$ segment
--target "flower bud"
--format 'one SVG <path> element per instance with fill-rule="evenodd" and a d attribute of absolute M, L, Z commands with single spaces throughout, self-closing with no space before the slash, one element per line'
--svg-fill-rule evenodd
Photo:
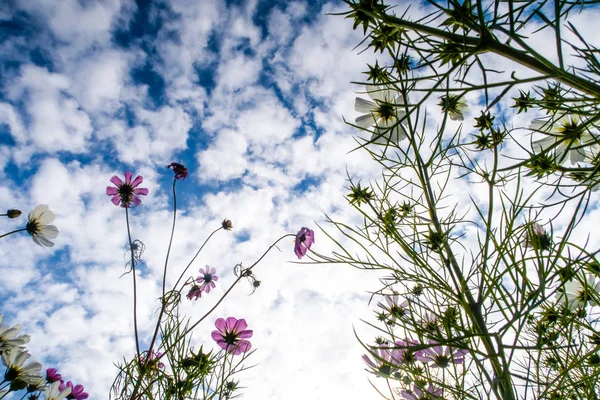
<path fill-rule="evenodd" d="M 20 210 L 16 209 L 9 209 L 6 214 L 8 217 L 9 218 L 13 219 L 19 217 L 22 213 Z"/>

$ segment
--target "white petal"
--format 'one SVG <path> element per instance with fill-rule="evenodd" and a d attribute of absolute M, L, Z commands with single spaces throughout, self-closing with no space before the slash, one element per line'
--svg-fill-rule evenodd
<path fill-rule="evenodd" d="M 59 231 L 56 226 L 52 225 L 46 225 L 41 227 L 38 234 L 40 236 L 53 239 L 57 237 L 59 233 Z"/>
<path fill-rule="evenodd" d="M 355 120 L 356 124 L 357 125 L 363 128 L 368 128 L 372 126 L 375 122 L 375 117 L 371 114 L 366 114 L 361 116 L 360 116 Z"/>
<path fill-rule="evenodd" d="M 377 106 L 374 102 L 358 97 L 356 97 L 355 102 L 355 110 L 362 113 L 369 113 L 373 112 L 373 110 L 377 108 Z"/>

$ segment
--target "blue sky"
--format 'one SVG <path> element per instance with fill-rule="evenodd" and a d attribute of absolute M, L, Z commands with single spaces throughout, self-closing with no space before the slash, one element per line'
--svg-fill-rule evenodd
<path fill-rule="evenodd" d="M 93 398 L 104 398 L 116 372 L 111 363 L 133 354 L 131 279 L 125 275 L 125 215 L 104 192 L 111 176 L 129 171 L 144 176 L 144 186 L 150 190 L 141 207 L 132 210 L 132 235 L 146 243 L 145 265 L 140 272 L 140 316 L 143 341 L 152 331 L 170 223 L 172 173 L 165 166 L 174 161 L 187 165 L 191 176 L 178 184 L 179 217 L 171 259 L 171 285 L 204 239 L 225 217 L 233 219 L 234 231 L 220 233 L 195 262 L 192 275 L 207 264 L 215 267 L 220 278 L 217 290 L 182 309 L 190 316 L 200 316 L 233 280 L 233 266 L 239 262 L 249 265 L 279 236 L 324 222 L 325 214 L 349 220 L 354 217 L 345 201 L 346 168 L 359 180 L 375 176 L 378 171 L 366 154 L 348 153 L 355 146 L 354 129 L 343 124 L 342 115 L 353 116 L 354 87 L 348 82 L 359 79 L 372 55 L 351 50 L 361 39 L 345 19 L 325 14 L 345 10 L 341 2 L 211 1 L 41 1 L 5 2 L 0 5 L 0 161 L 2 168 L 0 198 L 5 206 L 29 212 L 38 204 L 49 204 L 60 232 L 53 249 L 38 248 L 26 234 L 6 238 L 0 253 L 0 300 L 5 317 L 33 337 L 28 350 L 46 367 L 56 367 L 69 379 L 84 385 Z M 216 317 L 245 317 L 254 333 L 253 345 L 258 350 L 250 361 L 259 365 L 241 377 L 246 399 L 354 397 L 372 395 L 353 328 L 362 329 L 360 318 L 372 317 L 368 291 L 377 289 L 377 277 L 347 267 L 290 264 L 295 260 L 292 241 L 285 242 L 255 270 L 263 286 L 249 298 L 250 287 L 240 286 L 194 335 L 195 344 L 215 347 L 209 335 Z M 317 232 L 317 249 L 326 253 L 333 248 Z M 21 220 L 0 221 L 5 232 L 26 223 Z"/>
<path fill-rule="evenodd" d="M 164 259 L 170 229 L 172 172 L 165 166 L 174 161 L 187 165 L 191 176 L 178 184 L 178 220 L 167 283 L 173 283 L 207 235 L 226 217 L 234 222 L 233 232 L 220 232 L 193 265 L 193 275 L 207 264 L 216 268 L 220 278 L 215 292 L 181 308 L 188 316 L 199 316 L 212 305 L 234 279 L 233 268 L 240 261 L 249 266 L 276 238 L 306 226 L 316 230 L 316 250 L 326 255 L 334 248 L 317 229 L 327 216 L 349 223 L 361 223 L 346 201 L 348 175 L 364 182 L 380 177 L 380 168 L 365 151 L 351 152 L 362 134 L 342 121 L 355 119 L 354 98 L 365 88 L 349 83 L 364 80 L 363 70 L 378 57 L 354 48 L 363 38 L 347 19 L 329 14 L 347 10 L 341 1 L 225 1 L 213 0 L 132 1 L 31 0 L 0 3 L 0 162 L 1 166 L 0 205 L 29 212 L 38 204 L 49 204 L 60 232 L 53 249 L 37 247 L 26 234 L 7 237 L 0 249 L 0 311 L 33 337 L 28 350 L 47 367 L 57 367 L 67 378 L 84 385 L 93 398 L 105 398 L 116 371 L 111 363 L 133 354 L 131 281 L 124 273 L 126 233 L 124 210 L 114 206 L 104 192 L 111 176 L 130 171 L 145 177 L 142 186 L 150 189 L 141 206 L 131 210 L 133 236 L 146 244 L 145 265 L 140 272 L 140 324 L 143 342 L 149 340 L 156 314 Z M 370 292 L 380 289 L 379 276 L 346 266 L 294 264 L 293 241 L 284 242 L 255 269 L 262 287 L 249 297 L 250 286 L 240 286 L 194 335 L 195 344 L 216 347 L 210 338 L 215 318 L 233 316 L 246 319 L 255 336 L 251 340 L 257 351 L 249 361 L 258 365 L 241 377 L 245 399 L 365 398 L 375 396 L 361 357 L 364 351 L 355 336 L 354 329 L 368 343 L 374 335 L 360 319 L 373 320 L 373 304 L 369 305 Z M 509 125 L 526 127 L 535 115 L 515 115 L 508 98 L 497 106 Z M 467 97 L 470 106 L 461 129 L 468 135 L 473 117 L 479 115 L 481 97 Z M 482 193 L 466 185 L 453 185 L 450 190 L 466 198 L 482 199 Z M 595 12 L 577 18 L 584 34 L 590 38 Z M 442 119 L 434 101 L 428 105 L 428 122 L 433 127 Z M 0 221 L 5 233 L 25 223 L 24 215 L 20 220 Z M 410 11 L 415 19 L 429 12 L 416 1 Z M 499 62 L 496 68 L 525 74 L 517 65 Z M 449 131 L 460 128 L 459 122 L 449 122 Z M 538 46 L 541 52 L 552 52 L 549 47 Z"/>

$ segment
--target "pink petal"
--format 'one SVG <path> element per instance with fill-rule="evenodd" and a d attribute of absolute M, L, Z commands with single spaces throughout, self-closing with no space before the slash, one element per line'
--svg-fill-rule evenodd
<path fill-rule="evenodd" d="M 120 197 L 117 193 L 117 195 L 114 195 L 111 200 L 113 203 L 114 204 L 118 206 L 120 202 Z"/>
<path fill-rule="evenodd" d="M 140 198 L 135 195 L 132 195 L 132 202 L 137 206 L 139 206 L 142 202 Z"/>
<path fill-rule="evenodd" d="M 222 318 L 218 318 L 215 322 L 215 326 L 220 332 L 224 332 L 226 327 L 226 321 Z M 214 331 L 213 332 L 214 334 Z"/>
<path fill-rule="evenodd" d="M 115 175 L 109 180 L 118 187 L 120 187 L 123 183 L 121 179 L 117 176 Z"/>
<path fill-rule="evenodd" d="M 253 336 L 253 330 L 244 330 L 238 334 L 238 337 L 242 339 L 247 339 Z"/>
<path fill-rule="evenodd" d="M 148 193 L 148 189 L 146 188 L 136 188 L 138 189 L 134 189 L 133 193 L 136 195 L 147 195 Z"/>
<path fill-rule="evenodd" d="M 241 341 L 238 345 L 238 350 L 245 353 L 251 349 L 251 343 L 248 341 Z M 238 352 L 237 354 L 239 354 Z"/>
<path fill-rule="evenodd" d="M 235 328 L 236 331 L 239 332 L 244 331 L 247 327 L 248 326 L 245 320 L 246 319 L 241 319 L 237 321 Z"/>
<path fill-rule="evenodd" d="M 228 317 L 225 323 L 225 329 L 228 331 L 233 331 L 238 321 L 236 318 L 232 317 Z"/>
<path fill-rule="evenodd" d="M 125 182 L 126 184 L 130 184 L 131 182 L 131 178 L 133 174 L 130 172 L 125 172 Z"/>
<path fill-rule="evenodd" d="M 111 186 L 107 186 L 106 190 L 106 194 L 110 196 L 113 196 L 118 194 L 118 189 L 115 187 Z"/>
<path fill-rule="evenodd" d="M 206 272 L 204 268 L 200 268 L 199 271 L 203 276 L 204 274 L 205 276 Z M 203 277 L 202 278 L 203 280 Z"/>
<path fill-rule="evenodd" d="M 216 331 L 212 331 L 211 336 L 216 342 L 222 341 L 223 339 L 223 338 L 220 332 L 215 330 Z"/>
<path fill-rule="evenodd" d="M 218 281 L 218 276 L 214 275 L 212 277 L 212 281 Z"/>
<path fill-rule="evenodd" d="M 131 181 L 131 186 L 135 188 L 136 187 L 143 182 L 143 177 L 141 176 L 137 176 L 133 181 L 132 183 Z"/>

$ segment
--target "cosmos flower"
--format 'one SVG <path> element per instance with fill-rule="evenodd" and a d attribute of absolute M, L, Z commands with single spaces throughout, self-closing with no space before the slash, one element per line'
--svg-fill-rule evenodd
<path fill-rule="evenodd" d="M 171 164 L 166 167 L 168 168 L 172 168 L 173 171 L 175 175 L 175 180 L 184 179 L 186 179 L 188 175 L 188 169 L 183 165 L 178 163 L 172 162 Z"/>
<path fill-rule="evenodd" d="M 416 384 L 415 384 L 412 391 L 410 390 L 403 390 L 401 393 L 405 400 L 422 400 L 442 398 L 443 393 L 443 389 L 434 387 L 432 384 L 429 384 L 426 390 L 424 390 Z"/>
<path fill-rule="evenodd" d="M 23 346 L 30 341 L 30 335 L 19 335 L 21 327 L 19 324 L 11 327 L 4 325 L 3 327 L 3 315 L 0 315 L 0 354 L 8 351 L 14 348 L 18 348 Z"/>
<path fill-rule="evenodd" d="M 386 296 L 385 300 L 387 304 L 380 302 L 377 303 L 377 306 L 383 309 L 390 317 L 399 319 L 404 316 L 407 312 L 409 303 L 407 299 L 406 299 L 400 303 L 398 294 L 391 296 Z"/>
<path fill-rule="evenodd" d="M 60 390 L 61 382 L 59 381 L 51 383 L 53 384 L 47 386 L 44 392 L 45 396 L 45 400 L 61 400 L 66 399 L 71 392 L 71 388 L 67 386 Z"/>
<path fill-rule="evenodd" d="M 461 96 L 457 95 L 448 95 L 446 96 L 442 96 L 438 105 L 441 106 L 443 112 L 448 114 L 451 120 L 456 121 L 464 121 L 464 114 L 468 108 L 466 101 Z"/>
<path fill-rule="evenodd" d="M 355 102 L 355 110 L 364 114 L 356 118 L 355 123 L 362 128 L 368 129 L 375 125 L 375 129 L 371 137 L 371 142 L 381 145 L 388 145 L 390 142 L 397 145 L 401 141 L 408 137 L 405 127 L 399 122 L 406 117 L 406 112 L 400 109 L 405 104 L 403 96 L 397 92 L 383 87 L 367 87 L 366 89 L 371 101 L 360 97 L 356 97 Z"/>
<path fill-rule="evenodd" d="M 365 353 L 362 357 L 365 362 L 369 367 L 368 371 L 378 376 L 388 378 L 395 373 L 398 369 L 399 360 L 397 360 L 398 355 L 396 351 L 388 348 L 381 348 L 375 347 L 370 349 L 370 353 L 371 357 Z"/>
<path fill-rule="evenodd" d="M 451 364 L 462 364 L 464 361 L 464 357 L 469 351 L 465 349 L 456 349 L 446 346 L 438 345 L 436 341 L 430 339 L 430 342 L 433 346 L 420 351 L 415 356 L 417 360 L 426 363 L 432 362 L 433 363 L 432 367 L 436 367 L 445 368 Z"/>
<path fill-rule="evenodd" d="M 55 239 L 58 235 L 59 232 L 56 226 L 48 224 L 53 221 L 55 217 L 54 213 L 50 211 L 48 205 L 38 205 L 28 216 L 28 222 L 26 225 L 26 231 L 31 235 L 34 242 L 41 246 L 51 247 L 55 244 L 49 239 Z"/>
<path fill-rule="evenodd" d="M 595 276 L 588 274 L 584 277 L 579 275 L 564 284 L 564 291 L 557 295 L 559 301 L 563 303 L 571 309 L 578 307 L 585 307 L 587 303 L 597 297 L 600 290 L 600 283 L 596 281 Z"/>
<path fill-rule="evenodd" d="M 188 293 L 186 296 L 188 300 L 196 300 L 201 297 L 202 293 L 202 290 L 200 286 L 195 284 L 193 284 Z"/>
<path fill-rule="evenodd" d="M 303 226 L 300 231 L 297 233 L 295 241 L 294 251 L 299 260 L 306 254 L 307 250 L 309 250 L 311 246 L 315 241 L 314 236 L 314 231 Z"/>
<path fill-rule="evenodd" d="M 543 133 L 547 136 L 532 143 L 534 151 L 542 151 L 556 144 L 553 151 L 558 163 L 568 159 L 572 165 L 585 161 L 590 154 L 592 148 L 597 147 L 598 139 L 595 135 L 591 134 L 585 125 L 585 122 L 577 116 L 565 115 L 558 119 L 538 118 L 533 120 L 529 127 L 532 130 Z"/>
<path fill-rule="evenodd" d="M 83 385 L 79 384 L 75 385 L 70 381 L 66 382 L 68 383 L 60 382 L 59 389 L 62 393 L 67 387 L 71 389 L 70 393 L 68 394 L 66 398 L 72 400 L 85 400 L 90 396 L 84 390 Z"/>
<path fill-rule="evenodd" d="M 206 265 L 204 269 L 200 267 L 199 271 L 201 275 L 197 277 L 196 281 L 200 286 L 200 291 L 205 291 L 203 292 L 209 293 L 212 288 L 216 286 L 214 282 L 218 280 L 218 276 L 215 275 L 216 269 Z"/>
<path fill-rule="evenodd" d="M 526 232 L 524 241 L 522 243 L 523 247 L 541 251 L 550 249 L 552 243 L 550 235 L 546 232 L 542 225 L 538 223 L 532 223 Z"/>
<path fill-rule="evenodd" d="M 39 374 L 42 367 L 40 363 L 36 362 L 30 362 L 25 365 L 25 361 L 31 356 L 25 350 L 18 348 L 12 348 L 11 350 L 3 352 L 1 355 L 2 361 L 6 368 L 4 379 L 7 381 L 20 381 L 29 384 L 35 384 L 43 377 Z"/>
<path fill-rule="evenodd" d="M 62 375 L 58 373 L 57 369 L 53 368 L 48 368 L 46 371 L 46 380 L 48 383 L 52 383 L 63 380 L 62 379 Z"/>
<path fill-rule="evenodd" d="M 230 353 L 237 355 L 245 353 L 251 349 L 251 343 L 247 339 L 253 336 L 253 330 L 247 330 L 247 324 L 245 319 L 237 319 L 233 317 L 228 317 L 226 320 L 222 318 L 217 319 L 215 323 L 216 330 L 211 333 L 212 338 L 215 340 L 220 347 Z"/>
<path fill-rule="evenodd" d="M 117 206 L 120 205 L 125 208 L 129 208 L 132 202 L 136 206 L 141 205 L 141 200 L 138 196 L 148 194 L 148 188 L 137 188 L 143 181 L 143 176 L 138 176 L 132 181 L 131 179 L 133 174 L 130 172 L 125 172 L 125 182 L 115 175 L 109 180 L 117 187 L 107 186 L 106 190 L 106 194 L 112 197 L 111 201 Z"/>

